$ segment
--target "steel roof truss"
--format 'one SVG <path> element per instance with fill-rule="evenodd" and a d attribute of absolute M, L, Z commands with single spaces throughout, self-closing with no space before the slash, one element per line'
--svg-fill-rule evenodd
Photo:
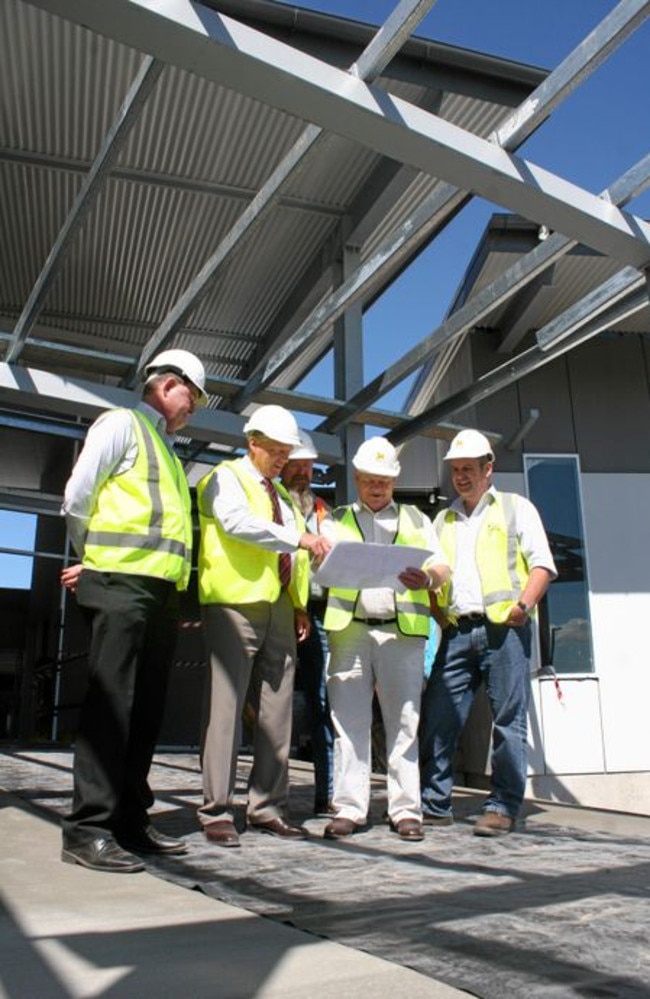
<path fill-rule="evenodd" d="M 433 176 L 460 178 L 460 186 L 557 230 L 623 262 L 645 267 L 650 255 L 650 225 L 603 204 L 602 200 L 570 183 L 404 101 L 373 88 L 343 72 L 272 39 L 232 19 L 184 0 L 175 0 L 152 12 L 146 0 L 114 0 L 108 7 L 103 0 L 33 0 L 39 6 L 78 21 L 95 30 L 150 51 L 163 60 L 196 73 L 268 103 L 346 137 L 383 155 L 394 156 Z"/>
<path fill-rule="evenodd" d="M 414 246 L 428 236 L 458 209 L 466 195 L 451 185 L 446 185 L 427 199 L 412 216 L 385 240 L 372 259 L 368 261 L 307 318 L 275 357 L 267 365 L 265 370 L 256 372 L 250 384 L 249 395 L 258 387 L 269 382 L 279 369 L 290 362 L 291 353 L 301 350 L 309 339 L 317 336 L 324 323 L 330 323 L 350 305 L 368 292 L 413 252 Z M 624 0 L 549 76 L 509 117 L 491 138 L 493 142 L 502 141 L 504 149 L 516 149 L 549 115 L 628 35 L 648 13 L 650 4 L 636 0 L 630 4 Z M 414 366 L 395 367 L 396 381 L 389 377 L 373 383 L 374 389 L 359 396 L 359 406 L 365 406 L 368 400 L 386 392 L 414 370 L 420 362 Z M 353 410 L 354 397 L 342 412 L 340 419 L 330 425 L 331 430 L 342 425 Z"/>
<path fill-rule="evenodd" d="M 473 385 L 459 391 L 402 424 L 388 435 L 394 444 L 402 443 L 421 433 L 429 426 L 485 399 L 604 330 L 613 328 L 620 321 L 648 306 L 648 284 L 646 274 L 628 266 L 619 272 L 540 330 L 538 334 L 538 344 L 478 378 Z"/>
<path fill-rule="evenodd" d="M 480 291 L 461 307 L 446 318 L 441 325 L 370 383 L 336 414 L 324 421 L 320 429 L 333 432 L 355 412 L 372 404 L 376 399 L 390 390 L 448 344 L 465 335 L 493 310 L 538 277 L 557 260 L 566 254 L 577 242 L 554 232 L 517 261 L 488 286 Z M 622 205 L 640 195 L 650 184 L 650 153 L 617 180 L 602 195 L 603 200 Z"/>
<path fill-rule="evenodd" d="M 143 347 L 137 369 L 128 381 L 132 383 L 140 370 L 150 361 L 154 353 L 166 344 L 205 294 L 218 271 L 238 248 L 244 239 L 251 236 L 277 202 L 282 190 L 304 164 L 323 134 L 323 130 L 319 125 L 309 124 L 237 220 L 235 224 L 164 319 L 155 333 Z M 349 72 L 357 77 L 372 80 L 377 76 L 408 35 L 437 0 L 401 0 L 397 8 Z"/>

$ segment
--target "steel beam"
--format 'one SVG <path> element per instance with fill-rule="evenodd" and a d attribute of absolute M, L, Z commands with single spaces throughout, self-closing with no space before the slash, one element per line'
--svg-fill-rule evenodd
<path fill-rule="evenodd" d="M 279 387 L 263 390 L 259 398 L 260 403 L 274 403 L 299 412 L 325 417 L 342 405 L 342 400 L 320 396 Z M 69 365 L 74 366 L 73 358 L 78 358 L 78 366 L 90 358 L 105 362 L 107 359 L 118 367 L 127 368 L 132 362 L 132 358 L 119 354 L 108 354 L 53 341 L 42 341 L 28 338 L 27 344 L 52 351 L 66 357 Z M 403 414 L 395 411 L 380 409 L 362 411 L 354 421 L 363 425 L 367 423 L 390 430 L 403 422 Z M 210 395 L 231 398 L 244 389 L 245 380 L 208 374 L 206 388 Z M 449 439 L 458 428 L 443 425 L 430 429 L 428 436 Z M 73 402 L 70 408 L 61 410 L 71 416 L 76 416 Z M 10 334 L 0 331 L 0 340 L 9 338 Z M 132 401 L 136 396 L 132 394 L 127 397 Z M 21 396 L 13 400 L 20 403 Z"/>
<path fill-rule="evenodd" d="M 259 386 L 269 383 L 274 375 L 291 361 L 292 356 L 299 351 L 350 304 L 365 295 L 378 280 L 395 271 L 422 241 L 443 224 L 459 209 L 467 195 L 451 185 L 446 185 L 436 192 L 394 233 L 390 234 L 370 259 L 306 319 L 265 367 L 256 369 L 252 374 L 247 392 L 250 397 Z M 512 150 L 518 147 L 604 58 L 612 52 L 649 13 L 650 4 L 641 0 L 620 3 L 601 23 L 506 120 L 499 131 L 490 137 L 493 142 L 502 141 L 504 148 Z M 362 405 L 393 387 L 415 368 L 410 367 L 403 375 L 396 369 L 396 381 L 387 378 L 363 396 Z M 341 426 L 351 411 L 352 400 L 335 426 Z"/>
<path fill-rule="evenodd" d="M 122 406 L 133 407 L 141 395 L 125 389 L 58 375 L 50 372 L 0 362 L 0 405 L 32 408 L 36 405 L 42 413 L 71 414 L 86 419 L 94 419 L 104 410 Z M 245 420 L 242 416 L 222 410 L 200 409 L 193 414 L 182 434 L 196 440 L 211 443 L 216 441 L 228 447 L 242 447 L 244 440 L 243 428 Z M 336 436 L 315 434 L 324 461 L 337 462 L 341 456 L 340 442 Z"/>
<path fill-rule="evenodd" d="M 169 0 L 162 6 L 152 0 L 63 0 L 31 0 L 36 5 L 151 54 L 156 57 L 294 115 L 433 176 L 454 180 L 459 186 L 558 231 L 626 264 L 642 267 L 650 262 L 650 224 L 604 203 L 599 197 L 450 123 L 350 76 L 346 73 L 271 38 L 232 19 L 187 0 Z M 645 0 L 642 9 L 650 11 L 650 3 Z"/>
<path fill-rule="evenodd" d="M 220 270 L 238 249 L 245 238 L 250 238 L 264 220 L 298 170 L 303 169 L 308 156 L 312 155 L 324 132 L 320 126 L 312 124 L 307 126 L 240 216 L 234 225 L 165 317 L 156 331 L 143 347 L 136 370 L 127 381 L 132 383 L 141 369 L 150 361 L 153 355 L 167 343 L 206 293 Z M 400 0 L 398 6 L 386 23 L 350 70 L 350 74 L 360 79 L 373 80 L 378 75 L 412 30 L 437 0 Z"/>
<path fill-rule="evenodd" d="M 446 419 L 483 400 L 548 363 L 601 332 L 613 328 L 619 322 L 648 306 L 648 288 L 645 275 L 631 268 L 627 268 L 611 279 L 543 328 L 539 333 L 545 345 L 532 347 L 500 366 L 479 377 L 474 384 L 455 393 L 402 424 L 387 435 L 394 444 L 400 444 L 420 434 L 429 426 L 440 420 Z M 595 297 L 599 300 L 598 313 L 594 315 Z"/>
<path fill-rule="evenodd" d="M 158 172 L 142 168 L 114 166 L 111 170 L 111 178 L 151 187 L 160 187 L 176 191 L 201 194 L 246 204 L 252 200 L 256 193 L 256 189 L 230 184 Z M 42 169 L 59 171 L 76 175 L 86 175 L 93 164 L 56 154 L 20 149 L 5 148 L 0 149 L 0 162 L 31 166 Z M 343 211 L 338 207 L 310 199 L 283 194 L 278 203 L 284 208 L 296 212 L 320 216 L 337 220 L 343 216 Z"/>
<path fill-rule="evenodd" d="M 591 291 L 578 302 L 570 307 L 539 330 L 536 337 L 538 347 L 545 353 L 556 348 L 559 343 L 584 327 L 586 323 L 598 323 L 598 317 L 603 313 L 611 314 L 612 308 L 622 301 L 626 302 L 640 289 L 646 289 L 646 275 L 633 268 L 625 268 Z"/>
<path fill-rule="evenodd" d="M 366 408 L 445 347 L 466 334 L 497 307 L 538 277 L 576 245 L 576 241 L 555 233 L 536 246 L 491 283 L 445 319 L 438 327 L 371 382 L 337 413 L 323 421 L 318 427 L 325 432 L 333 432 L 362 408 Z M 617 180 L 602 195 L 603 200 L 622 205 L 640 195 L 650 184 L 650 153 Z"/>
<path fill-rule="evenodd" d="M 501 340 L 498 347 L 498 353 L 503 354 L 513 353 L 520 343 L 530 330 L 535 317 L 539 314 L 540 303 L 550 300 L 555 291 L 554 282 L 554 265 L 550 265 L 544 272 L 531 282 L 517 295 L 510 300 L 500 323 L 501 331 Z"/>

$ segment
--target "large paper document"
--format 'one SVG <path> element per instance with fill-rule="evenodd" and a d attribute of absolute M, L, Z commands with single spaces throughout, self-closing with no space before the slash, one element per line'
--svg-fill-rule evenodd
<path fill-rule="evenodd" d="M 385 545 L 372 543 L 340 541 L 330 551 L 314 574 L 314 579 L 323 587 L 335 586 L 352 589 L 387 586 L 396 589 L 402 588 L 397 576 L 408 567 L 420 568 L 432 552 L 423 548 L 401 545 Z"/>

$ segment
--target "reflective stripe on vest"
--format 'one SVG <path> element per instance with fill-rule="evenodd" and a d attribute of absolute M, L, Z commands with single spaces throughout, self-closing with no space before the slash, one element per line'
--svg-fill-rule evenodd
<path fill-rule="evenodd" d="M 394 592 L 398 628 L 404 635 L 425 637 L 429 635 L 430 615 L 429 590 Z M 352 620 L 360 591 L 333 587 L 329 591 L 324 623 L 325 630 L 342 631 Z M 400 505 L 398 509 L 398 527 L 393 543 L 427 548 L 427 540 L 424 517 L 416 507 Z M 336 524 L 336 540 L 363 541 L 363 535 L 352 507 L 341 507 L 333 511 L 332 516 Z"/>
<path fill-rule="evenodd" d="M 184 472 L 179 460 L 169 450 L 150 421 L 140 412 L 130 411 L 137 448 L 135 461 L 130 469 L 109 478 L 100 489 L 85 539 L 83 563 L 88 568 L 153 576 L 175 582 L 179 589 L 185 589 L 189 579 L 192 535 L 191 530 L 191 500 Z"/>
<path fill-rule="evenodd" d="M 481 582 L 483 603 L 487 617 L 495 623 L 503 623 L 525 587 L 529 574 L 528 568 L 519 544 L 516 527 L 516 494 L 497 492 L 489 506 L 476 540 L 475 556 Z M 441 512 L 436 519 L 435 526 L 445 555 L 451 567 L 451 582 L 444 585 L 438 593 L 438 606 L 452 621 L 454 616 L 449 614 L 449 607 L 456 557 L 457 518 L 455 512 L 450 509 Z"/>
<path fill-rule="evenodd" d="M 196 486 L 201 534 L 198 563 L 199 601 L 203 604 L 246 604 L 258 602 L 276 602 L 281 592 L 278 568 L 278 554 L 241 540 L 226 532 L 219 521 L 214 518 L 212 511 L 205 498 L 206 487 L 217 469 L 208 473 Z M 271 500 L 261 482 L 242 468 L 241 459 L 222 462 L 222 467 L 231 469 L 244 489 L 251 514 L 272 522 Z M 306 608 L 309 589 L 309 557 L 307 551 L 299 550 L 293 555 L 292 578 L 287 590 L 295 607 Z M 293 508 L 297 531 L 304 533 L 304 518 L 281 484 L 275 483 L 280 495 Z"/>

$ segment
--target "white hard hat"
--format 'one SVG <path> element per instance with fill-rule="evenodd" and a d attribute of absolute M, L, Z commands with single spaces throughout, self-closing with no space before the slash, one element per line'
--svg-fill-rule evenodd
<path fill-rule="evenodd" d="M 357 471 L 369 474 L 396 478 L 401 470 L 396 450 L 392 444 L 384 437 L 374 437 L 362 442 L 352 460 L 352 464 Z"/>
<path fill-rule="evenodd" d="M 146 366 L 144 370 L 146 380 L 152 375 L 168 371 L 176 374 L 190 382 L 200 393 L 199 403 L 204 406 L 208 399 L 205 389 L 205 370 L 201 361 L 192 353 L 183 349 L 169 349 L 162 352 L 154 357 Z"/>
<path fill-rule="evenodd" d="M 301 443 L 298 426 L 293 415 L 286 408 L 273 404 L 267 404 L 259 407 L 250 417 L 244 427 L 245 435 L 255 430 L 271 440 L 296 447 Z"/>
<path fill-rule="evenodd" d="M 299 429 L 300 444 L 292 450 L 289 456 L 289 460 L 315 460 L 319 457 L 311 436 L 305 430 Z"/>
<path fill-rule="evenodd" d="M 453 439 L 448 451 L 444 458 L 445 461 L 466 458 L 479 458 L 487 456 L 494 461 L 494 454 L 489 440 L 480 432 L 472 429 L 461 430 Z"/>

